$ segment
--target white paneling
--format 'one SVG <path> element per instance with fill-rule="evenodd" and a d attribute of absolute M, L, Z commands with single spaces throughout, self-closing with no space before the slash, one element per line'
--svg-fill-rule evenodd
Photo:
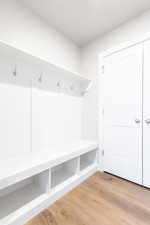
<path fill-rule="evenodd" d="M 86 88 L 89 83 L 89 81 L 67 70 L 66 70 L 27 54 L 12 47 L 1 43 L 0 59 L 2 64 L 0 68 L 0 81 L 1 95 L 0 100 L 3 99 L 0 103 L 2 109 L 0 113 L 2 123 L 0 130 L 2 138 L 1 145 L 1 159 L 14 157 L 31 151 L 31 142 L 38 146 L 33 147 L 34 152 L 40 151 L 48 150 L 54 145 L 68 143 L 78 140 L 82 138 L 82 104 L 83 98 L 73 97 L 60 93 L 60 91 L 73 95 L 81 95 L 81 92 Z M 33 84 L 35 92 L 31 90 L 31 83 Z M 33 135 L 30 133 L 33 126 Z M 33 108 L 33 115 L 31 115 L 31 111 Z M 32 117 L 33 119 L 33 125 L 32 122 Z"/>
<path fill-rule="evenodd" d="M 104 62 L 105 64 L 104 81 L 105 79 L 104 94 L 104 148 L 105 154 L 104 159 L 105 171 L 109 172 L 122 177 L 141 184 L 142 182 L 142 49 L 143 51 L 142 45 L 137 45 L 137 46 L 126 49 L 107 57 Z M 136 121 L 137 118 L 139 121 L 137 124 Z"/>
<path fill-rule="evenodd" d="M 25 153 L 29 153 L 30 151 L 30 127 L 31 121 L 30 114 L 31 116 L 30 103 L 30 96 L 31 92 L 29 88 L 20 87 L 15 85 L 3 84 L 1 82 L 0 87 L 0 138 L 1 136 L 0 145 L 0 151 L 1 159 L 7 159 L 10 157 L 17 156 Z"/>
<path fill-rule="evenodd" d="M 81 139 L 82 133 L 82 104 L 83 98 L 69 96 L 57 93 L 53 93 L 38 89 L 33 88 L 32 91 L 32 139 L 33 137 L 32 144 L 32 151 L 51 151 L 52 146 L 66 143 L 70 143 Z"/>

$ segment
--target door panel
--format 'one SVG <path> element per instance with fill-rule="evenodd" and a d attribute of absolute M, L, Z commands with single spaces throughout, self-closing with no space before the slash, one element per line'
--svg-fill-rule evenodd
<path fill-rule="evenodd" d="M 142 115 L 142 49 L 143 51 L 142 45 L 138 45 L 127 49 L 126 49 L 105 58 L 105 71 L 104 78 L 105 82 L 104 99 L 104 145 L 105 155 L 104 159 L 105 171 L 112 173 L 119 176 L 137 183 L 142 183 Z"/>
<path fill-rule="evenodd" d="M 123 128 L 118 126 L 110 127 L 105 128 L 104 142 L 105 144 L 105 171 L 135 182 L 141 184 L 142 174 L 141 148 L 140 150 L 141 145 L 141 141 L 139 137 L 139 129 L 135 128 L 131 128 L 125 127 Z"/>
<path fill-rule="evenodd" d="M 149 120 L 150 120 L 150 41 L 144 43 L 144 81 L 143 87 L 144 85 L 144 89 L 143 94 L 144 92 L 143 101 L 143 185 L 149 187 L 150 187 L 150 121 L 146 121 Z"/>

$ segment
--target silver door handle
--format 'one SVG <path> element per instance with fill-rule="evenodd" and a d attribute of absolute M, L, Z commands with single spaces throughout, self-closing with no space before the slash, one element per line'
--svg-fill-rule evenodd
<path fill-rule="evenodd" d="M 140 119 L 135 119 L 135 123 L 139 124 L 140 123 Z"/>
<path fill-rule="evenodd" d="M 146 119 L 145 122 L 146 124 L 150 124 L 150 119 Z"/>

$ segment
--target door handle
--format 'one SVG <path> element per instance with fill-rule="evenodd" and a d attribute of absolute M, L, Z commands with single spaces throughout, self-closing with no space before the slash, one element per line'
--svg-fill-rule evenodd
<path fill-rule="evenodd" d="M 150 119 L 146 119 L 145 122 L 146 124 L 150 124 Z"/>
<path fill-rule="evenodd" d="M 136 118 L 138 119 L 135 119 L 135 123 L 138 124 L 140 123 L 140 119 Z"/>

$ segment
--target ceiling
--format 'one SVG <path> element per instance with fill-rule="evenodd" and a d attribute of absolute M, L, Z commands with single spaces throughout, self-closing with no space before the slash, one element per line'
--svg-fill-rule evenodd
<path fill-rule="evenodd" d="M 115 28 L 121 24 L 138 15 L 144 11 L 150 8 L 150 0 L 22 0 L 25 5 L 31 9 L 42 18 L 45 20 L 52 26 L 63 33 L 63 34 L 67 36 L 80 46 L 82 46 L 93 40 L 98 36 L 102 35 L 105 33 L 110 31 Z"/>

